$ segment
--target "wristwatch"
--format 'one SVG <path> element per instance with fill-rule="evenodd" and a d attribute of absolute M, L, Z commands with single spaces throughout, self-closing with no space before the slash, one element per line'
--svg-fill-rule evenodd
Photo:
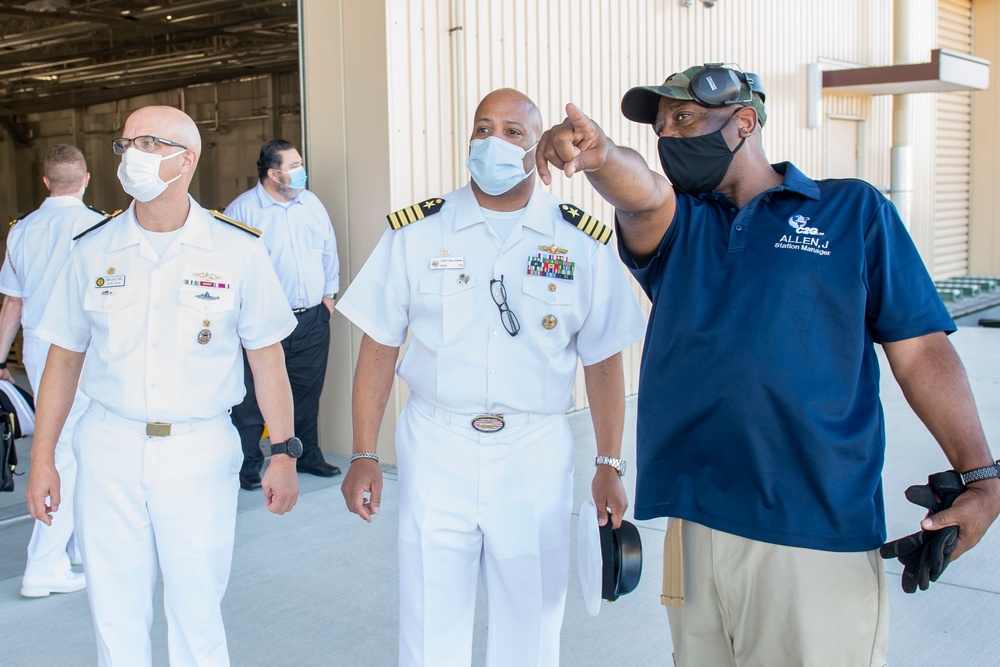
<path fill-rule="evenodd" d="M 286 454 L 292 458 L 297 459 L 302 455 L 303 449 L 303 445 L 300 439 L 294 436 L 289 439 L 281 443 L 271 444 L 270 449 L 271 456 L 278 454 Z"/>
<path fill-rule="evenodd" d="M 599 455 L 595 459 L 595 467 L 601 465 L 607 465 L 615 469 L 618 473 L 620 477 L 624 477 L 626 470 L 626 462 L 624 458 L 617 458 Z"/>

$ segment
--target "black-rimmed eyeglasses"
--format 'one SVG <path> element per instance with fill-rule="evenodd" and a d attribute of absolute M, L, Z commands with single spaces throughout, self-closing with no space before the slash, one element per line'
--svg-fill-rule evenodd
<path fill-rule="evenodd" d="M 499 279 L 492 279 L 490 282 L 490 288 L 492 297 L 500 312 L 500 318 L 505 329 L 510 336 L 516 336 L 520 330 L 518 319 L 510 309 L 507 304 L 507 296 L 503 281 L 503 276 Z"/>
<path fill-rule="evenodd" d="M 143 152 L 152 152 L 156 150 L 157 144 L 187 149 L 187 147 L 179 143 L 155 136 L 145 135 L 132 138 L 119 138 L 112 141 L 113 152 L 117 155 L 124 155 L 129 147 L 133 147 Z"/>

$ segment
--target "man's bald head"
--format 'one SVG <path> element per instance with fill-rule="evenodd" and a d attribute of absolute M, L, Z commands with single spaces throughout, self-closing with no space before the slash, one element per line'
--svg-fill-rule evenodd
<path fill-rule="evenodd" d="M 173 107 L 165 106 L 148 106 L 139 109 L 132 113 L 128 118 L 123 129 L 123 137 L 134 138 L 138 136 L 155 136 L 170 140 L 183 145 L 200 156 L 202 149 L 200 133 L 194 121 L 184 112 Z"/>
<path fill-rule="evenodd" d="M 52 196 L 80 195 L 86 184 L 87 176 L 87 165 L 84 155 L 77 147 L 66 144 L 56 144 L 50 148 L 46 155 L 44 163 L 44 175 L 46 184 Z"/>
<path fill-rule="evenodd" d="M 542 134 L 542 117 L 539 110 L 533 101 L 521 92 L 510 88 L 501 88 L 486 95 L 477 106 L 474 119 L 476 123 L 485 118 L 496 120 L 510 120 L 522 124 L 530 134 L 531 145 L 536 143 Z"/>

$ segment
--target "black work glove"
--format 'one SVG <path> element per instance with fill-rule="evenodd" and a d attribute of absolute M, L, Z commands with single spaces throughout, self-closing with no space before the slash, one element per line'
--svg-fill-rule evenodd
<path fill-rule="evenodd" d="M 904 593 L 913 593 L 918 589 L 927 590 L 930 582 L 936 582 L 949 563 L 958 541 L 958 526 L 950 526 L 937 530 L 924 530 L 884 544 L 880 549 L 880 554 L 883 559 L 897 558 L 904 567 L 901 582 Z M 951 507 L 955 499 L 965 491 L 965 487 L 958 473 L 950 471 L 929 475 L 927 485 L 915 485 L 908 488 L 904 494 L 910 502 L 926 508 L 933 514 Z"/>

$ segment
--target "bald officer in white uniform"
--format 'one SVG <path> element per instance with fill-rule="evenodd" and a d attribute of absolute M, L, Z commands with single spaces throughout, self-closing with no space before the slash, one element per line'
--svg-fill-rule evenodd
<path fill-rule="evenodd" d="M 624 386 L 621 350 L 642 338 L 645 323 L 615 252 L 607 244 L 612 231 L 577 208 L 535 187 L 533 149 L 541 133 L 541 117 L 533 102 L 517 91 L 503 88 L 488 95 L 477 108 L 468 164 L 473 182 L 459 190 L 389 215 L 391 226 L 337 307 L 365 332 L 355 375 L 353 401 L 354 435 L 352 464 L 341 488 L 349 509 L 368 521 L 379 511 L 382 480 L 375 447 L 399 349 L 409 333 L 409 346 L 397 372 L 411 390 L 395 431 L 399 473 L 400 661 L 401 666 L 453 667 L 470 665 L 477 578 L 481 574 L 489 605 L 487 664 L 492 667 L 556 667 L 559 663 L 559 638 L 568 583 L 574 442 L 564 413 L 573 405 L 572 389 L 579 359 L 583 364 L 599 455 L 592 490 L 601 521 L 619 525 L 628 501 L 619 476 L 624 407 Z"/>
<path fill-rule="evenodd" d="M 117 175 L 135 201 L 123 214 L 108 219 L 81 237 L 60 275 L 36 333 L 52 344 L 41 385 L 27 494 L 29 510 L 35 518 L 49 523 L 62 502 L 53 451 L 89 350 L 80 387 L 93 400 L 77 426 L 73 447 L 78 461 L 76 512 L 101 666 L 150 666 L 152 605 L 158 566 L 163 578 L 170 665 L 207 667 L 230 665 L 219 605 L 228 582 L 232 556 L 241 448 L 228 412 L 244 395 L 240 346 L 248 349 L 261 407 L 272 429 L 272 462 L 262 482 L 268 510 L 281 515 L 296 503 L 298 489 L 294 457 L 302 448 L 292 431 L 292 402 L 279 341 L 296 325 L 258 236 L 201 208 L 187 193 L 201 152 L 201 138 L 192 119 L 172 107 L 144 107 L 130 115 L 113 147 L 123 157 Z"/>
<path fill-rule="evenodd" d="M 0 359 L 6 360 L 19 326 L 24 328 L 22 358 L 33 393 L 37 396 L 49 345 L 38 338 L 35 331 L 60 270 L 73 245 L 73 237 L 104 218 L 104 214 L 83 204 L 83 195 L 90 177 L 84 155 L 77 147 L 66 144 L 57 144 L 48 150 L 44 163 L 43 181 L 50 194 L 38 209 L 17 222 L 8 233 L 6 257 L 0 270 L 0 290 L 5 296 L 0 312 Z M 76 461 L 72 451 L 72 436 L 75 423 L 86 408 L 88 399 L 78 391 L 55 449 L 55 465 L 63 481 L 62 495 L 68 501 L 50 526 L 36 520 L 27 549 L 27 561 L 20 591 L 23 597 L 45 597 L 52 593 L 70 593 L 86 587 L 84 575 L 71 570 L 71 556 L 67 551 L 74 529 L 72 505 L 76 475 Z M 3 361 L 0 365 L 0 379 L 13 380 Z"/>

